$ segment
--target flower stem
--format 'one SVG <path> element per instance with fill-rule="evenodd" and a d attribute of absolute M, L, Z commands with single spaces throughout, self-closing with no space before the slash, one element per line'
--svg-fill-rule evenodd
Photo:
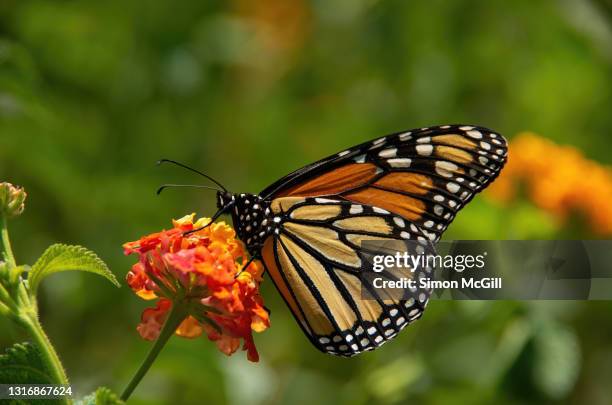
<path fill-rule="evenodd" d="M 4 304 L 0 301 L 0 316 L 8 317 L 11 315 L 11 311 L 9 307 Z"/>
<path fill-rule="evenodd" d="M 13 268 L 17 266 L 16 265 L 9 238 L 6 219 L 4 215 L 0 214 L 0 254 L 2 255 L 1 259 L 8 264 L 9 268 Z"/>
<path fill-rule="evenodd" d="M 162 349 L 181 323 L 186 318 L 188 313 L 186 309 L 181 305 L 173 304 L 172 308 L 164 325 L 156 341 L 138 370 L 125 389 L 121 396 L 121 400 L 126 401 L 148 371 Z"/>
<path fill-rule="evenodd" d="M 67 385 L 70 383 L 69 382 L 61 362 L 55 350 L 48 337 L 44 331 L 35 313 L 30 313 L 27 315 L 23 315 L 21 318 L 23 322 L 21 324 L 28 332 L 40 352 L 41 359 L 45 365 L 48 372 L 56 384 Z M 63 399 L 63 403 L 69 404 L 71 402 L 67 399 Z"/>
<path fill-rule="evenodd" d="M 68 386 L 69 382 L 59 357 L 41 325 L 38 316 L 35 298 L 30 296 L 25 285 L 20 279 L 19 272 L 15 272 L 17 268 L 8 233 L 6 213 L 3 208 L 0 214 L 0 261 L 2 261 L 2 269 L 7 272 L 3 274 L 5 285 L 0 284 L 0 314 L 9 316 L 15 322 L 25 329 L 33 341 L 39 352 L 40 358 L 47 372 L 54 383 Z M 73 402 L 68 398 L 63 398 L 58 401 L 63 404 L 70 404 Z M 25 192 L 22 197 L 21 204 L 25 196 Z"/>

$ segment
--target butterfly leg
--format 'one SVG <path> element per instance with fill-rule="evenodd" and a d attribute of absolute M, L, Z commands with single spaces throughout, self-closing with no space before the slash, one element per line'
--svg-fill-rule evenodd
<path fill-rule="evenodd" d="M 254 254 L 256 255 L 252 255 L 245 265 L 242 268 L 238 274 L 236 274 L 235 278 L 237 278 L 241 273 L 247 269 L 250 264 L 255 260 L 257 260 L 261 259 L 261 256 L 258 254 Z"/>

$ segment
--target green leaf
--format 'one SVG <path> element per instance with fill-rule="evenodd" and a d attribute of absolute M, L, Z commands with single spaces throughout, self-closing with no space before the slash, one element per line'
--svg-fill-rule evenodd
<path fill-rule="evenodd" d="M 108 268 L 106 264 L 93 252 L 81 246 L 72 246 L 61 244 L 54 244 L 48 248 L 32 267 L 28 277 L 30 293 L 35 296 L 41 280 L 47 276 L 58 272 L 67 271 L 82 271 L 94 273 L 102 276 L 106 278 L 118 287 L 120 286 L 114 275 Z"/>
<path fill-rule="evenodd" d="M 34 345 L 27 343 L 20 343 L 12 346 L 6 349 L 5 354 L 0 354 L 0 384 L 52 384 L 54 383 L 42 361 L 38 350 Z"/>
<path fill-rule="evenodd" d="M 115 394 L 109 389 L 105 387 L 99 387 L 95 392 L 87 396 L 80 400 L 75 402 L 75 405 L 121 405 L 125 403 L 120 400 L 116 394 Z"/>
<path fill-rule="evenodd" d="M 533 377 L 535 383 L 539 390 L 551 398 L 557 400 L 566 397 L 573 388 L 578 378 L 582 361 L 578 338 L 572 330 L 562 324 L 549 322 L 540 326 L 535 337 L 535 349 Z"/>

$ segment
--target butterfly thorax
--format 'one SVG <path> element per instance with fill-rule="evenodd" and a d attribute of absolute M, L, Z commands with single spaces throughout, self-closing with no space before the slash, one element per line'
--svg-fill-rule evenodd
<path fill-rule="evenodd" d="M 254 254 L 258 252 L 266 238 L 273 232 L 273 217 L 270 208 L 269 203 L 259 196 L 252 194 L 236 194 L 231 196 L 233 201 L 232 216 L 235 228 L 238 236 L 247 246 L 249 253 Z"/>

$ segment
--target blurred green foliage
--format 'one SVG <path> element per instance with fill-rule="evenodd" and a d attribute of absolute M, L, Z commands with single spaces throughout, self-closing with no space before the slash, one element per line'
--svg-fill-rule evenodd
<path fill-rule="evenodd" d="M 31 263 L 52 242 L 83 244 L 97 252 L 122 279 L 134 260 L 122 256 L 121 244 L 170 225 L 170 219 L 194 211 L 207 216 L 214 212 L 213 194 L 195 190 L 169 191 L 156 198 L 154 191 L 163 182 L 195 183 L 202 180 L 174 167 L 154 167 L 161 156 L 186 162 L 218 178 L 231 190 L 255 192 L 291 170 L 336 151 L 389 132 L 438 124 L 462 122 L 488 126 L 510 137 L 525 129 L 580 148 L 589 157 L 610 165 L 612 138 L 612 8 L 609 2 L 500 0 L 445 1 L 359 0 L 285 0 L 208 2 L 202 1 L 51 1 L 3 0 L 0 4 L 0 179 L 24 185 L 30 195 L 25 214 L 10 225 L 18 262 Z M 304 338 L 269 281 L 262 291 L 272 312 L 272 329 L 256 337 L 262 361 L 250 365 L 241 353 L 227 359 L 205 340 L 173 339 L 133 397 L 132 403 L 290 403 L 351 404 L 416 402 L 429 404 L 566 402 L 600 404 L 610 403 L 609 377 L 612 373 L 612 304 L 603 302 L 432 302 L 424 318 L 381 349 L 349 360 L 319 354 Z M 120 392 L 150 346 L 134 330 L 145 304 L 124 287 L 119 290 L 87 273 L 54 275 L 42 288 L 41 308 L 43 320 L 81 396 L 101 384 Z M 480 196 L 463 211 L 445 236 L 450 239 L 522 239 L 584 236 L 584 230 L 560 229 L 550 216 L 526 202 L 505 209 Z M 21 335 L 0 319 L 0 347 L 7 347 Z"/>

